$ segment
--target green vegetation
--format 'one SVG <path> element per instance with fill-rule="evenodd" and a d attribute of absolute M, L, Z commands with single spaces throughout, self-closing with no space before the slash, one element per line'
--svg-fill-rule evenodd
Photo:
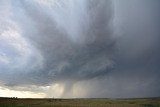
<path fill-rule="evenodd" d="M 144 99 L 26 99 L 8 98 L 0 98 L 0 107 L 160 107 L 160 98 Z"/>

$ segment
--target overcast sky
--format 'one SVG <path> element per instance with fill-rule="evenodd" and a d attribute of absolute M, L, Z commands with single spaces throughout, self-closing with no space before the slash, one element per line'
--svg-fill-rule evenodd
<path fill-rule="evenodd" d="M 78 97 L 85 98 L 114 98 L 137 97 L 155 97 L 160 96 L 160 25 L 160 0 L 0 0 L 0 96 L 17 97 L 49 97 L 72 98 Z"/>

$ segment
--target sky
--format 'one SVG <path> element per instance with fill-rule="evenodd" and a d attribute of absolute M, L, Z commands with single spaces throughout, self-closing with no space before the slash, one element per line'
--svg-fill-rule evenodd
<path fill-rule="evenodd" d="M 0 97 L 38 98 L 109 98 L 125 98 L 148 97 L 156 97 L 160 96 L 160 47 L 160 16 L 159 12 L 160 8 L 160 0 L 0 0 Z"/>

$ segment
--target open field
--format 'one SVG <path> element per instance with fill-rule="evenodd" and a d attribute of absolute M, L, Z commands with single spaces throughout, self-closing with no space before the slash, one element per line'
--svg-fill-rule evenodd
<path fill-rule="evenodd" d="M 0 98 L 0 107 L 160 107 L 160 98 L 141 99 L 26 99 L 8 98 Z"/>

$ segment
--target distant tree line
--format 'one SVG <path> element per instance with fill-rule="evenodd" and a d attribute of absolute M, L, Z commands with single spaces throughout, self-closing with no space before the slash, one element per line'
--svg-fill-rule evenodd
<path fill-rule="evenodd" d="M 0 97 L 0 99 L 18 99 L 18 97 Z"/>

